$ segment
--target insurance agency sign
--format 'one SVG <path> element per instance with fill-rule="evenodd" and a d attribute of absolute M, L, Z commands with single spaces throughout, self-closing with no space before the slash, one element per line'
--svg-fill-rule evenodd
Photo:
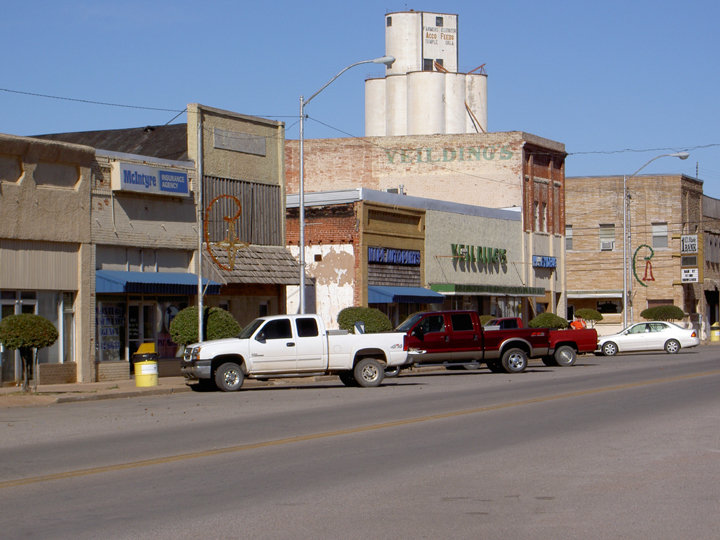
<path fill-rule="evenodd" d="M 167 169 L 140 164 L 121 162 L 112 163 L 111 179 L 112 191 L 129 191 L 148 194 L 182 197 L 190 197 L 188 175 L 186 171 Z"/>

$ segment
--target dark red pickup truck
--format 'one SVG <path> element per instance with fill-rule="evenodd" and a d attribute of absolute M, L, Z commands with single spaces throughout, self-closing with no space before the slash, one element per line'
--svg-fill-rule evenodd
<path fill-rule="evenodd" d="M 595 339 L 590 351 L 595 351 L 597 336 L 594 330 L 584 331 L 573 330 L 559 331 L 542 328 L 483 328 L 475 311 L 435 311 L 415 313 L 395 329 L 406 333 L 406 341 L 410 356 L 415 364 L 439 364 L 448 367 L 471 366 L 483 362 L 494 372 L 518 373 L 526 369 L 529 357 L 542 358 L 546 365 L 573 365 L 577 352 L 586 352 L 587 345 L 584 341 Z M 580 335 L 572 336 L 570 332 L 579 332 L 585 334 L 581 343 L 576 342 Z"/>
<path fill-rule="evenodd" d="M 597 350 L 598 338 L 596 329 L 576 329 L 550 329 L 548 348 L 548 354 L 541 357 L 544 364 L 548 366 L 571 366 L 575 363 L 578 354 L 591 353 Z M 522 319 L 514 317 L 492 319 L 483 326 L 486 331 L 496 329 L 518 329 L 524 327 Z"/>

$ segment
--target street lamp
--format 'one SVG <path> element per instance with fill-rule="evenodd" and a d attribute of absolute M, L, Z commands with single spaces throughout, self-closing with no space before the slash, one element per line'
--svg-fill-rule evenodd
<path fill-rule="evenodd" d="M 628 324 L 628 296 L 631 292 L 629 273 L 629 251 L 631 247 L 631 232 L 628 226 L 628 203 L 629 195 L 627 189 L 627 181 L 636 175 L 652 162 L 663 157 L 675 157 L 684 160 L 689 157 L 689 153 L 685 152 L 680 152 L 676 153 L 668 153 L 655 156 L 630 175 L 623 177 L 623 274 L 623 328 L 626 328 Z"/>
<path fill-rule="evenodd" d="M 344 68 L 313 94 L 306 101 L 301 94 L 300 99 L 299 150 L 299 257 L 300 273 L 299 306 L 301 315 L 305 313 L 305 223 L 304 192 L 304 134 L 305 106 L 314 98 L 346 71 L 358 65 L 370 63 L 383 64 L 389 67 L 396 59 L 391 56 L 384 56 L 382 57 L 356 62 Z"/>

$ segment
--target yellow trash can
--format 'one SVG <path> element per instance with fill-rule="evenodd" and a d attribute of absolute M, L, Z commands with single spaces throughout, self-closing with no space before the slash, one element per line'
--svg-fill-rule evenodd
<path fill-rule="evenodd" d="M 146 387 L 157 386 L 158 382 L 158 371 L 157 356 L 154 343 L 143 343 L 133 355 L 134 373 L 136 387 Z"/>
<path fill-rule="evenodd" d="M 720 341 L 720 322 L 716 322 L 711 325 L 711 341 L 714 342 Z"/>

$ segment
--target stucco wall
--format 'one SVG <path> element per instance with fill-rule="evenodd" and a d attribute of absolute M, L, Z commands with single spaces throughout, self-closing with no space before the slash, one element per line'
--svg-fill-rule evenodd
<path fill-rule="evenodd" d="M 519 219 L 513 221 L 435 211 L 427 211 L 425 236 L 426 242 L 426 280 L 429 284 L 446 283 L 473 285 L 477 284 L 511 286 L 524 286 L 522 279 L 522 225 Z M 488 264 L 480 262 L 467 262 L 453 256 L 452 244 L 474 247 L 505 249 L 507 263 Z"/>

